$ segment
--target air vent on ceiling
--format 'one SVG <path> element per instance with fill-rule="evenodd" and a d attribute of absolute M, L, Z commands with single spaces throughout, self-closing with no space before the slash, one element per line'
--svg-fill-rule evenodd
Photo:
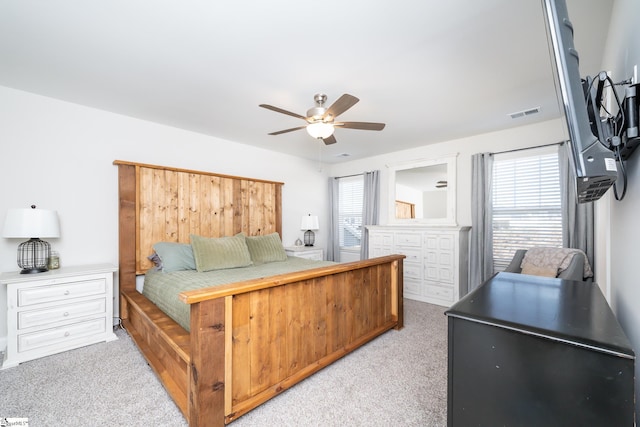
<path fill-rule="evenodd" d="M 512 113 L 508 114 L 512 119 L 514 119 L 532 115 L 540 112 L 540 107 L 536 107 L 530 109 Z"/>
<path fill-rule="evenodd" d="M 347 153 L 341 153 L 339 154 L 338 154 L 334 157 L 350 157 L 351 155 Z"/>

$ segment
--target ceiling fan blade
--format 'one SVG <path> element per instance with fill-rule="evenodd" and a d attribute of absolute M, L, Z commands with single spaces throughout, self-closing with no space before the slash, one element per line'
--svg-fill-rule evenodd
<path fill-rule="evenodd" d="M 291 112 L 277 107 L 266 104 L 260 104 L 259 106 L 263 108 L 267 109 L 284 114 L 288 115 L 305 120 L 307 120 L 307 118 L 296 113 Z"/>
<path fill-rule="evenodd" d="M 294 131 L 306 128 L 306 125 L 302 125 L 304 126 L 301 126 L 293 128 L 283 130 L 270 133 L 267 135 L 277 135 Z"/>
<path fill-rule="evenodd" d="M 385 128 L 385 123 L 363 122 L 336 122 L 333 126 L 338 126 L 344 128 L 354 129 L 369 130 L 379 131 Z"/>
<path fill-rule="evenodd" d="M 356 104 L 360 100 L 356 97 L 348 94 L 344 94 L 334 102 L 327 110 L 324 117 L 331 116 L 334 118 L 341 114 Z"/>
<path fill-rule="evenodd" d="M 337 141 L 334 135 L 330 135 L 329 137 L 323 139 L 323 143 L 324 141 L 325 145 L 328 145 L 335 144 Z"/>

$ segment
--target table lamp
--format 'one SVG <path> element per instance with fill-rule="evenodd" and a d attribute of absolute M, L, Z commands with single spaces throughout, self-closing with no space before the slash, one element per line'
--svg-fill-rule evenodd
<path fill-rule="evenodd" d="M 306 230 L 304 234 L 304 242 L 305 246 L 313 246 L 315 241 L 315 235 L 312 230 L 319 230 L 319 222 L 317 216 L 311 216 L 310 214 L 307 216 L 303 216 L 301 223 L 301 230 Z"/>
<path fill-rule="evenodd" d="M 29 240 L 22 243 L 18 246 L 17 257 L 18 266 L 22 268 L 20 274 L 31 273 L 36 273 L 48 271 L 48 261 L 51 251 L 50 244 L 40 239 L 41 237 L 50 238 L 55 238 L 60 237 L 60 232 L 58 216 L 56 211 L 41 209 L 36 209 L 36 205 L 32 205 L 31 208 L 23 209 L 8 209 L 3 231 L 3 237 L 8 238 L 29 238 Z"/>

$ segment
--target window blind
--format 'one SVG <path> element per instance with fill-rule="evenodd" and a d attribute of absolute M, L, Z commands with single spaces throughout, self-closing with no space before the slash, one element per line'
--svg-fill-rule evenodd
<path fill-rule="evenodd" d="M 493 245 L 494 271 L 503 271 L 510 262 L 517 249 L 526 249 L 536 246 L 545 246 L 562 247 L 562 232 L 561 199 L 558 158 L 557 149 L 553 153 L 533 154 L 526 152 L 520 152 L 518 157 L 497 155 L 494 157 L 492 190 L 493 194 Z"/>
<path fill-rule="evenodd" d="M 339 193 L 338 198 L 338 204 L 339 244 L 341 248 L 351 248 L 355 249 L 360 247 L 362 232 L 362 220 L 364 180 L 362 175 L 338 178 L 339 182 L 338 189 Z"/>

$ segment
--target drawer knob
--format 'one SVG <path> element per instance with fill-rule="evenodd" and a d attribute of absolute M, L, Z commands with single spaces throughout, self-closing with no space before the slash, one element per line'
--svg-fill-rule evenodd
<path fill-rule="evenodd" d="M 70 332 L 66 331 L 68 332 L 65 332 L 64 336 L 66 337 L 70 336 Z"/>
<path fill-rule="evenodd" d="M 64 293 L 64 295 L 69 295 L 70 293 L 69 289 L 68 291 L 67 289 Z"/>
<path fill-rule="evenodd" d="M 64 312 L 63 316 L 66 317 L 70 316 L 69 315 L 69 313 L 68 312 Z"/>

